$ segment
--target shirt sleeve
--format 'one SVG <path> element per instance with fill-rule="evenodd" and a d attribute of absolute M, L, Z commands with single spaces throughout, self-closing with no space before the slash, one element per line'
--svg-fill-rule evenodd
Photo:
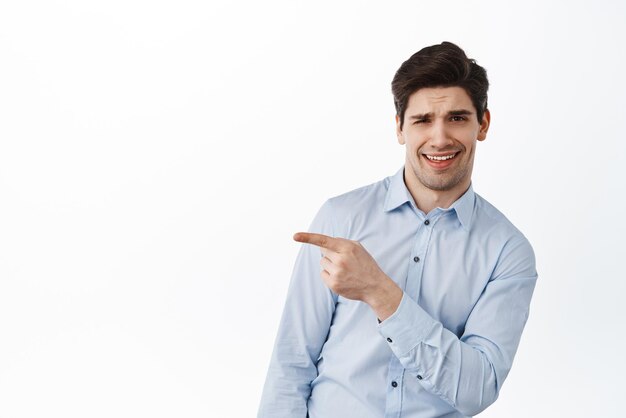
<path fill-rule="evenodd" d="M 463 335 L 459 338 L 432 317 L 405 293 L 395 313 L 379 325 L 379 333 L 385 338 L 393 352 L 405 369 L 407 378 L 418 379 L 423 388 L 438 396 L 464 414 L 472 416 L 482 411 L 496 400 L 500 389 L 511 367 L 529 311 L 530 302 L 537 278 L 534 254 L 530 245 L 524 237 L 518 237 L 504 246 L 493 273 L 467 320 Z"/>
<path fill-rule="evenodd" d="M 322 255 L 318 247 L 306 244 L 301 246 L 292 275 L 286 300 L 273 351 L 258 413 L 258 418 L 305 418 L 307 414 L 307 404 L 311 391 L 311 383 L 317 376 L 317 364 L 322 347 L 326 340 L 329 330 L 337 299 L 336 295 L 326 287 L 320 276 L 321 270 L 320 262 Z M 327 201 L 321 208 L 310 226 L 309 231 L 334 236 L 331 215 L 330 202 Z"/>

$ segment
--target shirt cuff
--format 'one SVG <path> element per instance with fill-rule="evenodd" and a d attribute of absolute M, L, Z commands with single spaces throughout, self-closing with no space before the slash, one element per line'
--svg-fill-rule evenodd
<path fill-rule="evenodd" d="M 412 299 L 404 292 L 402 299 L 397 309 L 389 318 L 378 324 L 378 328 L 379 334 L 383 336 L 394 353 L 396 357 L 400 358 L 420 344 L 433 330 L 436 326 L 437 322 Z"/>

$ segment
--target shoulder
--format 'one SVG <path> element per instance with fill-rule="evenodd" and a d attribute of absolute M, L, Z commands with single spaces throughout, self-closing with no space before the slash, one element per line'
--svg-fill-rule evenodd
<path fill-rule="evenodd" d="M 486 242 L 484 242 L 485 248 L 499 249 L 499 260 L 501 265 L 508 266 L 507 270 L 524 270 L 530 275 L 536 275 L 535 269 L 535 257 L 533 249 L 529 241 L 526 237 L 503 213 L 481 196 L 476 194 L 474 213 L 475 217 L 474 229 L 475 233 L 481 235 Z M 498 276 L 500 272 L 496 269 L 494 276 Z"/>
<path fill-rule="evenodd" d="M 501 236 L 510 238 L 519 237 L 520 239 L 525 238 L 522 232 L 499 210 L 484 198 L 476 193 L 475 198 L 474 212 L 476 227 L 484 231 L 486 230 L 491 233 Z"/>
<path fill-rule="evenodd" d="M 380 205 L 382 208 L 391 177 L 387 177 L 381 180 L 349 191 L 333 197 L 329 198 L 327 202 L 334 210 L 344 211 L 367 205 Z"/>
<path fill-rule="evenodd" d="M 349 237 L 354 230 L 354 225 L 359 225 L 365 222 L 371 221 L 373 217 L 380 216 L 383 212 L 384 204 L 391 177 L 387 177 L 381 180 L 349 191 L 329 198 L 322 206 L 319 212 L 318 216 L 325 218 L 332 223 L 335 236 Z"/>

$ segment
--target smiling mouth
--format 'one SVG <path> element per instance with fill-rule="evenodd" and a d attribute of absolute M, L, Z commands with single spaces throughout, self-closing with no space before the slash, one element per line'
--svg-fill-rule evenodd
<path fill-rule="evenodd" d="M 425 157 L 429 160 L 434 162 L 438 162 L 450 160 L 454 158 L 458 155 L 458 151 L 456 153 L 444 155 L 436 155 L 424 154 Z"/>

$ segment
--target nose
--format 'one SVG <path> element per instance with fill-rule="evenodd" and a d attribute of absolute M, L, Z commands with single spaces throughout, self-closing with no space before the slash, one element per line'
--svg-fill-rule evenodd
<path fill-rule="evenodd" d="M 436 149 L 442 149 L 447 147 L 454 143 L 447 128 L 445 122 L 439 119 L 433 123 L 431 129 L 429 141 L 429 145 Z"/>

